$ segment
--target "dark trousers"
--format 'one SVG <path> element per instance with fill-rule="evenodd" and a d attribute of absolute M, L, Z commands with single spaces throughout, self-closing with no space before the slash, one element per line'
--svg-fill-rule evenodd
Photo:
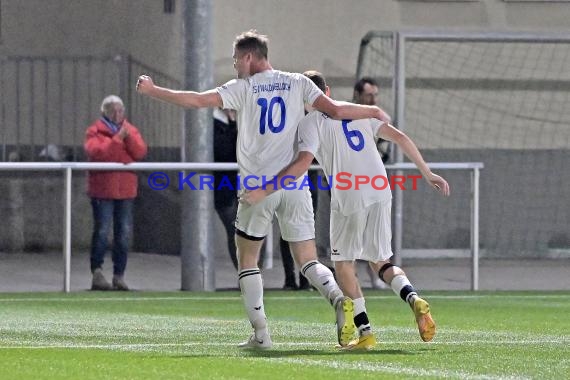
<path fill-rule="evenodd" d="M 222 206 L 216 205 L 215 209 L 223 224 L 226 231 L 228 252 L 233 265 L 236 270 L 238 269 L 238 260 L 236 255 L 235 232 L 235 226 L 234 226 L 237 209 L 237 206 L 232 204 L 228 206 Z"/>
<path fill-rule="evenodd" d="M 108 236 L 113 225 L 113 247 L 112 251 L 113 271 L 114 275 L 123 275 L 125 271 L 127 262 L 127 256 L 132 230 L 132 219 L 133 199 L 121 200 L 112 200 L 91 198 L 91 202 L 94 220 L 94 228 L 92 237 L 90 257 L 91 271 L 99 268 L 103 265 L 105 253 L 108 245 Z"/>

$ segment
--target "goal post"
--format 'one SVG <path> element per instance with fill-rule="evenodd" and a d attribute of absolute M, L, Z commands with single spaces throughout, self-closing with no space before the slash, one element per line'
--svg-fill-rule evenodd
<path fill-rule="evenodd" d="M 484 162 L 486 174 L 481 177 L 481 217 L 480 240 L 482 256 L 491 258 L 554 257 L 570 254 L 570 214 L 564 205 L 570 204 L 570 176 L 566 175 L 570 152 L 570 34 L 538 33 L 444 33 L 429 31 L 407 31 L 403 32 L 369 32 L 361 41 L 356 77 L 372 76 L 380 85 L 380 103 L 393 117 L 395 126 L 404 131 L 416 142 L 428 162 Z M 397 255 L 413 250 L 467 249 L 471 242 L 472 222 L 467 214 L 469 190 L 465 185 L 466 179 L 458 174 L 449 173 L 453 199 L 443 201 L 423 192 L 394 192 L 394 250 Z M 391 163 L 399 164 L 405 161 L 400 151 L 392 150 Z"/>

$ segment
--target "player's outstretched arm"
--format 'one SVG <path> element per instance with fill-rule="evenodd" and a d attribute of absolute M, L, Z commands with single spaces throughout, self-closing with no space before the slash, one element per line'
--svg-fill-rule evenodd
<path fill-rule="evenodd" d="M 267 196 L 296 180 L 304 173 L 308 170 L 312 163 L 314 158 L 313 154 L 307 151 L 301 151 L 295 160 L 279 172 L 276 182 L 277 188 L 269 185 L 265 188 L 258 188 L 251 191 L 247 191 L 240 196 L 240 202 L 246 203 L 251 205 L 259 203 Z"/>
<path fill-rule="evenodd" d="M 378 130 L 377 137 L 396 143 L 402 150 L 407 157 L 417 166 L 425 180 L 445 196 L 449 196 L 450 192 L 449 184 L 447 182 L 444 178 L 431 172 L 414 142 L 404 133 L 400 131 L 388 123 L 384 123 Z"/>
<path fill-rule="evenodd" d="M 142 74 L 138 79 L 136 86 L 137 91 L 142 94 L 173 104 L 188 108 L 223 107 L 222 99 L 218 92 L 214 89 L 203 92 L 183 91 L 179 91 L 161 87 L 155 85 L 151 77 Z"/>
<path fill-rule="evenodd" d="M 375 118 L 388 123 L 391 122 L 390 116 L 383 110 L 376 106 L 362 105 L 346 102 L 334 100 L 323 94 L 316 99 L 312 106 L 321 112 L 325 113 L 334 119 L 338 120 L 349 119 L 353 120 L 360 119 Z"/>

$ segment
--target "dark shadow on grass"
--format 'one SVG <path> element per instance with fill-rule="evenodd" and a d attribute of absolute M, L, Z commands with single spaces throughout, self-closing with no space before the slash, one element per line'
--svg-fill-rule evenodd
<path fill-rule="evenodd" d="M 306 356 L 333 356 L 335 357 L 347 355 L 415 355 L 414 351 L 404 350 L 380 350 L 380 349 L 368 351 L 344 351 L 340 350 L 336 351 L 331 351 L 312 349 L 279 350 L 271 350 L 264 351 L 256 350 L 242 351 L 250 356 L 274 358 L 272 357 Z"/>
<path fill-rule="evenodd" d="M 377 349 L 369 351 L 336 351 L 312 349 L 277 350 L 276 349 L 264 350 L 244 349 L 235 352 L 243 354 L 243 356 L 266 358 L 296 357 L 305 356 L 328 356 L 336 358 L 348 355 L 359 355 L 375 356 L 386 355 L 415 355 L 422 354 L 422 351 L 429 351 L 430 349 L 409 350 L 391 349 Z M 206 353 L 202 354 L 174 355 L 168 357 L 172 358 L 189 358 L 212 357 L 227 357 L 227 352 L 223 353 L 213 354 Z"/>

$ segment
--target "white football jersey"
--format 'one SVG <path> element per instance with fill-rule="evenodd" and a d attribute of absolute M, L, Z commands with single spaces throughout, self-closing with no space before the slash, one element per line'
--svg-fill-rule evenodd
<path fill-rule="evenodd" d="M 385 168 L 376 145 L 376 135 L 383 122 L 376 119 L 350 120 L 334 120 L 321 112 L 313 111 L 302 120 L 299 126 L 299 151 L 307 151 L 313 154 L 326 174 L 327 180 L 332 176 L 331 191 L 331 209 L 346 215 L 365 208 L 373 203 L 391 199 L 391 192 Z M 365 176 L 369 179 L 369 183 L 356 185 L 356 176 Z"/>
<path fill-rule="evenodd" d="M 223 102 L 223 108 L 236 110 L 238 114 L 237 119 L 238 134 L 237 143 L 237 159 L 242 180 L 247 176 L 251 175 L 259 177 L 265 176 L 269 179 L 276 175 L 294 159 L 296 145 L 298 124 L 304 116 L 304 103 L 312 104 L 323 92 L 309 79 L 301 74 L 284 72 L 276 70 L 267 70 L 244 79 L 234 79 L 217 88 Z M 247 181 L 252 186 L 254 181 Z"/>

